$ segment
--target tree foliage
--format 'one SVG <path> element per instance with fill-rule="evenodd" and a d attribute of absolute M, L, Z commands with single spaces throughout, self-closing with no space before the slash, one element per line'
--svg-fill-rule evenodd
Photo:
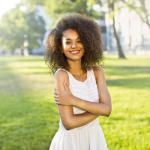
<path fill-rule="evenodd" d="M 24 39 L 24 35 L 27 34 L 28 36 L 28 49 L 38 48 L 40 44 L 40 43 L 43 39 L 43 37 L 45 33 L 45 23 L 41 16 L 38 16 L 36 12 L 35 11 L 29 12 L 22 12 L 18 7 L 15 8 L 10 10 L 3 15 L 0 21 L 0 48 L 1 46 L 3 50 L 13 50 L 17 48 L 23 48 Z"/>
<path fill-rule="evenodd" d="M 41 5 L 45 6 L 46 10 L 46 13 L 50 16 L 51 22 L 51 27 L 53 28 L 54 26 L 63 15 L 67 13 L 77 13 L 84 14 L 93 18 L 98 19 L 99 19 L 100 14 L 99 10 L 95 10 L 92 5 L 99 4 L 98 0 L 65 0 L 41 0 L 35 1 L 29 0 L 22 0 L 22 4 L 27 6 L 30 7 L 34 7 L 34 5 Z M 31 1 L 31 3 L 29 2 Z"/>
<path fill-rule="evenodd" d="M 2 17 L 0 23 L 0 45 L 4 51 L 5 50 L 14 49 L 18 47 L 22 47 L 24 39 L 24 35 L 23 31 L 28 28 L 26 22 L 24 13 L 20 11 L 21 10 L 15 8 L 5 13 Z"/>
<path fill-rule="evenodd" d="M 86 15 L 99 20 L 100 18 L 100 13 L 103 13 L 102 10 L 96 10 L 94 9 L 94 5 L 99 5 L 100 7 L 98 8 L 101 8 L 106 1 L 104 0 L 70 0 L 44 0 L 43 6 L 44 4 L 46 8 L 46 12 L 50 15 L 53 25 L 51 26 L 52 28 L 65 13 L 74 12 L 80 13 L 82 14 L 86 14 Z M 115 22 L 114 25 L 114 33 L 116 33 L 115 36 L 117 43 L 119 55 L 119 57 L 124 58 L 126 58 L 125 57 L 122 50 L 119 39 L 117 35 L 115 27 Z M 111 1 L 107 1 L 109 5 L 107 5 L 111 8 L 111 12 L 114 12 L 114 4 L 115 0 L 109 0 Z M 28 0 L 24 0 L 22 1 L 26 1 Z M 37 3 L 35 4 L 39 4 L 41 3 Z M 114 16 L 113 17 L 114 19 Z"/>

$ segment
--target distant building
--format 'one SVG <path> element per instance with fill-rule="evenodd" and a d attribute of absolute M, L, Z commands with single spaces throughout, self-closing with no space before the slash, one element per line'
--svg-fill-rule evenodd
<path fill-rule="evenodd" d="M 125 7 L 121 7 L 125 5 L 124 4 L 120 2 L 119 3 L 115 3 L 115 7 L 117 8 L 121 8 L 120 12 L 115 12 L 115 25 L 117 32 L 117 34 L 120 40 L 121 45 L 125 54 L 137 54 L 141 55 L 144 54 L 149 54 L 150 56 L 150 29 L 146 23 L 142 22 L 140 18 L 136 13 L 135 11 L 129 11 L 129 9 Z M 113 31 L 112 19 L 110 18 L 109 17 L 109 10 L 106 14 L 106 18 L 107 34 L 107 49 L 109 53 L 117 53 L 117 47 L 116 42 Z M 149 11 L 150 5 L 150 3 L 148 3 L 149 0 L 147 0 L 147 8 Z M 148 17 L 149 21 L 150 21 L 150 16 Z"/>

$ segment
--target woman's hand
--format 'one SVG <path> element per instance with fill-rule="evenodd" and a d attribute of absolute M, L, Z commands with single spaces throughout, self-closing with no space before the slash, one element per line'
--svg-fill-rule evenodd
<path fill-rule="evenodd" d="M 54 95 L 55 103 L 58 105 L 72 105 L 73 103 L 73 101 L 71 100 L 73 97 L 73 96 L 65 80 L 64 83 L 65 91 L 63 92 L 54 91 Z"/>

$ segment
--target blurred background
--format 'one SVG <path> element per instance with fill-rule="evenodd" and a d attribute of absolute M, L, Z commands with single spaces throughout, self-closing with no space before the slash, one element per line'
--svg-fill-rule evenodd
<path fill-rule="evenodd" d="M 150 6 L 150 0 L 10 0 L 0 1 L 0 150 L 48 150 L 50 144 L 53 137 L 58 129 L 59 117 L 58 111 L 53 98 L 53 76 L 49 74 L 49 70 L 44 61 L 45 42 L 49 33 L 64 14 L 74 12 L 85 14 L 93 18 L 98 23 L 101 28 L 105 59 L 104 65 L 104 69 L 107 85 L 111 95 L 113 108 L 110 118 L 100 116 L 100 123 L 104 132 L 109 150 L 150 150 L 150 113 L 149 109 L 150 103 L 149 93 L 150 89 Z"/>
<path fill-rule="evenodd" d="M 43 55 L 44 50 L 44 46 L 45 40 L 48 34 L 62 16 L 67 13 L 72 12 L 76 12 L 84 14 L 94 18 L 101 28 L 105 53 L 117 54 L 118 51 L 120 57 L 125 57 L 122 55 L 129 54 L 146 55 L 150 55 L 150 1 L 148 0 L 125 0 L 119 0 L 115 1 L 111 0 L 81 0 L 83 1 L 75 0 L 63 0 L 59 1 L 37 0 L 13 0 L 10 2 L 7 0 L 0 2 L 0 55 L 29 55 L 27 54 L 36 55 Z"/>

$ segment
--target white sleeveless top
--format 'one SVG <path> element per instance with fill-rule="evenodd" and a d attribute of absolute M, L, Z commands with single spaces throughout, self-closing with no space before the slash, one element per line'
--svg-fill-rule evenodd
<path fill-rule="evenodd" d="M 96 118 L 96 119 L 89 123 L 83 126 L 69 130 L 66 130 L 62 123 L 61 118 L 59 124 L 59 129 L 57 133 L 55 135 L 51 143 L 50 148 L 49 150 L 107 150 L 107 147 L 103 132 L 100 126 L 99 121 L 99 117 Z M 82 99 L 87 101 L 99 103 L 99 95 L 97 86 L 95 78 L 93 69 L 92 68 L 89 70 L 87 70 L 87 79 L 84 81 L 79 81 L 74 78 L 72 74 L 67 71 L 63 69 L 60 69 L 67 72 L 69 77 L 69 87 L 71 92 L 74 96 Z M 73 113 L 76 114 L 80 114 L 86 111 L 73 106 Z"/>

